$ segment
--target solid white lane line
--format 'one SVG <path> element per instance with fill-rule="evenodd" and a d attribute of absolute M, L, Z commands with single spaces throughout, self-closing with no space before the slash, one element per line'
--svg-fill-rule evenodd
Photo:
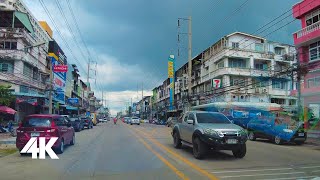
<path fill-rule="evenodd" d="M 268 179 L 259 179 L 262 180 L 287 180 L 294 179 L 307 178 L 314 178 L 317 176 L 305 176 L 303 177 L 294 177 L 282 178 Z"/>
<path fill-rule="evenodd" d="M 282 173 L 266 174 L 255 174 L 245 175 L 229 176 L 223 176 L 219 178 L 234 178 L 245 177 L 260 176 L 272 176 L 281 175 L 296 174 L 303 174 L 306 172 L 292 172 L 290 173 Z"/>
<path fill-rule="evenodd" d="M 264 169 L 248 170 L 243 170 L 227 171 L 223 171 L 211 172 L 215 174 L 224 173 L 231 173 L 235 172 L 233 173 L 240 172 L 248 172 L 263 171 L 274 171 L 289 170 L 293 170 L 293 168 L 279 168 L 275 169 Z"/>
<path fill-rule="evenodd" d="M 320 172 L 320 170 L 314 170 L 316 171 L 311 171 L 314 172 Z"/>
<path fill-rule="evenodd" d="M 306 167 L 299 167 L 303 169 L 314 168 L 320 168 L 320 166 L 308 166 Z"/>

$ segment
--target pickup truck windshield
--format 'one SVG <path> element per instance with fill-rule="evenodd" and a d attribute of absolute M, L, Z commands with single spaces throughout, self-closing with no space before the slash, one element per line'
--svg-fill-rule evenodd
<path fill-rule="evenodd" d="M 196 114 L 198 123 L 212 123 L 225 124 L 229 124 L 231 123 L 225 116 L 221 114 L 211 113 L 198 113 Z"/>

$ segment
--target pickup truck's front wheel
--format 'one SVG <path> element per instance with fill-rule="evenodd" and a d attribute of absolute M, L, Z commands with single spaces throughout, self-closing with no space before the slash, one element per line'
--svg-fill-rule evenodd
<path fill-rule="evenodd" d="M 242 144 L 237 148 L 232 150 L 233 154 L 236 158 L 243 158 L 246 154 L 246 144 Z"/>
<path fill-rule="evenodd" d="M 208 149 L 206 144 L 203 142 L 197 137 L 193 140 L 193 154 L 196 159 L 202 159 L 205 155 L 206 154 Z"/>
<path fill-rule="evenodd" d="M 181 140 L 179 134 L 180 133 L 175 132 L 173 136 L 174 146 L 176 149 L 180 149 L 182 146 Z"/>

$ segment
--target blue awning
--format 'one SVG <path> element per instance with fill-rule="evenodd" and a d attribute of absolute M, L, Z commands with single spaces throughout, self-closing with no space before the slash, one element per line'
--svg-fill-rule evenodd
<path fill-rule="evenodd" d="M 71 106 L 67 105 L 66 108 L 66 110 L 78 110 L 78 108 L 76 107 Z"/>

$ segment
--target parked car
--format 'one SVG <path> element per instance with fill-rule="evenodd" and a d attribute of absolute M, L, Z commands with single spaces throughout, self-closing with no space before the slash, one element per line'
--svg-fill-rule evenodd
<path fill-rule="evenodd" d="M 170 127 L 174 126 L 178 121 L 179 120 L 175 117 L 169 117 L 166 123 L 167 126 Z"/>
<path fill-rule="evenodd" d="M 84 120 L 78 117 L 71 117 L 70 120 L 71 123 L 76 132 L 79 132 L 84 129 Z"/>
<path fill-rule="evenodd" d="M 70 123 L 66 121 L 64 117 L 60 115 L 44 114 L 35 114 L 31 115 L 25 117 L 23 121 L 19 125 L 17 132 L 16 142 L 16 146 L 20 152 L 30 139 L 32 137 L 46 137 L 46 144 L 49 140 L 49 137 L 58 137 L 58 139 L 52 147 L 55 152 L 59 154 L 63 153 L 65 145 L 75 145 L 75 133 L 74 129 Z"/>
<path fill-rule="evenodd" d="M 88 127 L 86 128 L 89 129 L 93 128 L 93 123 L 91 117 L 81 117 L 81 120 L 85 121 L 84 122 L 84 127 Z"/>
<path fill-rule="evenodd" d="M 124 123 L 127 123 L 128 125 L 130 118 L 131 117 L 124 117 Z"/>
<path fill-rule="evenodd" d="M 303 127 L 303 122 L 296 121 L 286 121 L 282 118 L 287 115 L 282 116 L 283 117 L 280 116 L 276 117 L 268 116 L 261 117 L 253 119 L 247 124 L 247 128 L 249 133 L 248 138 L 253 141 L 257 138 L 269 139 L 278 145 L 282 144 L 286 142 L 293 142 L 299 145 L 303 144 L 306 141 L 307 137 L 307 131 L 306 133 Z M 287 116 L 286 119 L 291 118 Z"/>
<path fill-rule="evenodd" d="M 246 154 L 246 148 L 247 134 L 245 130 L 241 127 L 232 123 L 226 116 L 221 113 L 214 112 L 196 111 L 190 111 L 184 114 L 182 123 L 178 122 L 174 127 L 171 133 L 174 141 L 174 148 L 181 148 L 182 144 L 189 146 L 193 148 L 193 154 L 195 158 L 200 159 L 204 157 L 209 151 L 209 149 L 222 150 L 231 150 L 233 154 L 236 158 L 243 158 Z"/>
<path fill-rule="evenodd" d="M 131 125 L 135 124 L 140 125 L 140 118 L 136 117 L 131 117 L 130 119 L 130 123 Z"/>

